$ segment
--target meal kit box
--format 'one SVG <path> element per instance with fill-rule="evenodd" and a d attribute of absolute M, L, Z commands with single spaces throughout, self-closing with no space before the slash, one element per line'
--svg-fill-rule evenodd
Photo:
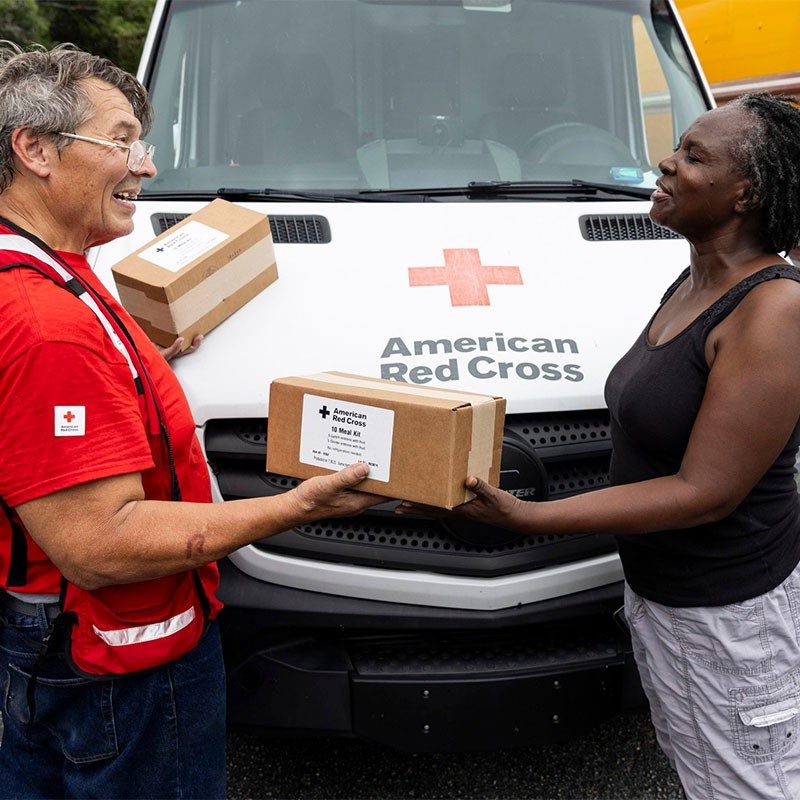
<path fill-rule="evenodd" d="M 359 488 L 381 495 L 450 509 L 474 496 L 463 485 L 470 473 L 498 486 L 505 411 L 504 398 L 357 376 L 339 372 L 326 372 L 304 377 L 288 377 L 275 380 L 270 386 L 267 471 L 303 479 L 328 473 L 362 460 L 370 465 L 370 475 Z"/>
<path fill-rule="evenodd" d="M 220 199 L 215 200 L 180 222 L 112 267 L 121 303 L 154 342 L 162 346 L 170 346 L 179 335 L 185 338 L 183 350 L 190 347 L 194 336 L 208 332 L 276 280 L 278 276 L 268 216 Z"/>

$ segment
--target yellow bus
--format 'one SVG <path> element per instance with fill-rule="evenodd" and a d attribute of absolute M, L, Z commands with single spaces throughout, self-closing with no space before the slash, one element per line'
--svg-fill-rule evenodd
<path fill-rule="evenodd" d="M 792 94 L 800 98 L 800 0 L 677 0 L 676 3 L 717 102 L 723 103 L 745 92 L 760 91 Z"/>

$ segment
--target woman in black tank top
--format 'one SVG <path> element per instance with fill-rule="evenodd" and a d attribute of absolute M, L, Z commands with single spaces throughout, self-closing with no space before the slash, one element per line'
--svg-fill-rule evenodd
<path fill-rule="evenodd" d="M 552 502 L 523 502 L 476 479 L 466 482 L 478 497 L 453 513 L 527 534 L 607 533 L 616 534 L 628 589 L 626 603 L 637 658 L 660 742 L 678 770 L 688 798 L 800 797 L 800 676 L 800 504 L 793 475 L 800 434 L 800 272 L 778 253 L 788 253 L 800 241 L 800 107 L 791 99 L 757 94 L 701 115 L 683 134 L 673 154 L 662 161 L 651 211 L 652 220 L 684 236 L 690 245 L 689 266 L 669 288 L 644 331 L 612 371 L 606 386 L 613 446 L 610 488 Z"/>

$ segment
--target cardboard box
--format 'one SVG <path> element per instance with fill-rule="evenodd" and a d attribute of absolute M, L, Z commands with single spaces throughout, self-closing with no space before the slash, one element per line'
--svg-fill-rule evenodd
<path fill-rule="evenodd" d="M 305 377 L 288 377 L 275 380 L 270 386 L 267 471 L 304 479 L 329 473 L 359 460 L 370 464 L 370 477 L 361 485 L 364 491 L 450 509 L 474 496 L 463 485 L 469 473 L 498 486 L 505 410 L 503 398 L 356 376 L 338 372 L 327 372 Z"/>
<path fill-rule="evenodd" d="M 162 346 L 170 346 L 179 335 L 185 338 L 184 349 L 188 348 L 196 335 L 208 332 L 278 278 L 268 216 L 217 198 L 208 205 L 191 215 L 112 267 L 121 303 L 154 342 Z"/>

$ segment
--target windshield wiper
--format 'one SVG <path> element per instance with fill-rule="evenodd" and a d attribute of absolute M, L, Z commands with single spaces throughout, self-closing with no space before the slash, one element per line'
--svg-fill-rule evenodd
<path fill-rule="evenodd" d="M 269 187 L 258 189 L 252 189 L 233 187 L 222 187 L 217 189 L 216 196 L 231 200 L 240 199 L 244 200 L 261 199 L 267 199 L 277 201 L 307 201 L 322 202 L 353 201 L 352 193 L 347 191 L 333 190 L 329 191 L 319 190 L 278 189 Z"/>
<path fill-rule="evenodd" d="M 317 190 L 311 191 L 275 189 L 268 188 L 258 189 L 236 188 L 221 187 L 215 190 L 145 190 L 139 193 L 139 199 L 213 199 L 218 197 L 230 200 L 249 200 L 268 199 L 276 201 L 309 201 L 320 202 L 353 201 L 353 196 L 351 192 L 345 192 L 333 191 L 329 192 Z"/>
<path fill-rule="evenodd" d="M 282 202 L 409 202 L 429 200 L 435 194 L 442 191 L 455 195 L 462 195 L 464 190 L 460 188 L 453 190 L 382 190 L 325 190 L 277 189 L 268 187 L 257 189 L 233 187 L 222 187 L 216 190 L 145 190 L 139 193 L 139 199 L 168 199 L 172 200 L 213 199 L 218 197 L 229 200 L 250 201 L 268 200 Z"/>
<path fill-rule="evenodd" d="M 555 195 L 585 199 L 605 195 L 649 199 L 653 190 L 646 187 L 610 184 L 573 179 L 568 181 L 474 181 L 465 185 L 398 189 L 340 190 L 294 190 L 265 187 L 258 189 L 231 187 L 222 187 L 216 190 L 199 190 L 141 191 L 140 199 L 191 199 L 219 197 L 230 200 L 269 200 L 279 202 L 406 202 L 425 201 L 442 197 L 491 198 Z"/>
<path fill-rule="evenodd" d="M 464 186 L 374 190 L 361 190 L 358 195 L 409 195 L 438 197 L 442 196 L 499 197 L 552 194 L 596 197 L 600 193 L 618 196 L 628 196 L 649 199 L 653 189 L 639 186 L 621 185 L 572 179 L 567 181 L 473 181 Z"/>
<path fill-rule="evenodd" d="M 601 182 L 586 181 L 581 179 L 573 179 L 569 182 L 574 186 L 580 188 L 599 191 L 607 194 L 629 196 L 640 198 L 649 199 L 654 189 L 651 187 L 637 186 L 622 184 L 609 184 Z"/>

